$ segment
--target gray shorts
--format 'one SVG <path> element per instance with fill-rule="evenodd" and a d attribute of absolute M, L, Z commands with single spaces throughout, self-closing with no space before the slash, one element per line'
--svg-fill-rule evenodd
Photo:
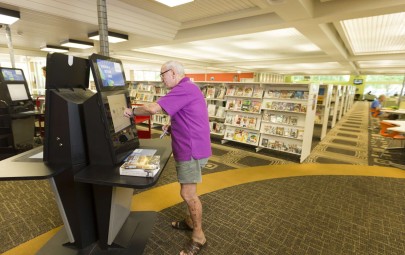
<path fill-rule="evenodd" d="M 187 183 L 201 183 L 202 181 L 202 177 L 201 170 L 205 165 L 208 161 L 208 157 L 203 159 L 199 159 L 199 160 L 192 159 L 189 161 L 180 161 L 176 162 L 176 166 L 178 181 L 180 183 L 186 184 Z"/>

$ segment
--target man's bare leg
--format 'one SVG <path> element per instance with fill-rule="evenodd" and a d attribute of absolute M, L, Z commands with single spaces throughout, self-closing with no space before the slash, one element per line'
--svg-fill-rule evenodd
<path fill-rule="evenodd" d="M 181 195 L 183 199 L 186 203 L 188 208 L 193 225 L 192 239 L 197 242 L 204 244 L 206 240 L 204 233 L 202 229 L 202 205 L 200 200 L 197 194 L 197 184 L 181 184 Z M 186 254 L 182 252 L 181 254 Z"/>

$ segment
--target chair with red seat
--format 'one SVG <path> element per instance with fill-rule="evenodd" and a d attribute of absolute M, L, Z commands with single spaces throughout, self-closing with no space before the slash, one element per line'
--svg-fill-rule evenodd
<path fill-rule="evenodd" d="M 389 131 L 388 128 L 395 127 L 395 125 L 394 124 L 382 121 L 380 123 L 380 135 L 389 139 L 390 139 L 387 146 L 384 149 L 380 155 L 380 157 L 387 151 L 385 150 L 400 149 L 404 149 L 404 147 L 394 147 L 390 148 L 390 144 L 391 145 L 393 141 L 401 141 L 401 146 L 402 144 L 402 143 L 405 139 L 405 136 L 395 131 Z"/>

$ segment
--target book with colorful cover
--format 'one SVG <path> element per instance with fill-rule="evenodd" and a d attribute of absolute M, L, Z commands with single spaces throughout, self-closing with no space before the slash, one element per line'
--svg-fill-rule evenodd
<path fill-rule="evenodd" d="M 120 174 L 123 175 L 143 177 L 153 177 L 159 172 L 160 168 L 160 155 L 155 155 L 157 150 L 153 149 L 136 149 L 124 160 L 124 164 L 121 165 L 120 170 Z"/>

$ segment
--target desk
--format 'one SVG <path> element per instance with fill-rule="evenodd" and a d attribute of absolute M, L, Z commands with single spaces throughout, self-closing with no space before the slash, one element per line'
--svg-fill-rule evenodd
<path fill-rule="evenodd" d="M 155 222 L 156 213 L 152 212 L 140 214 L 135 213 L 131 213 L 130 209 L 133 193 L 133 188 L 143 189 L 153 186 L 158 180 L 162 171 L 152 178 L 125 176 L 119 174 L 119 165 L 114 167 L 102 166 L 89 166 L 84 169 L 75 176 L 75 181 L 92 184 L 93 188 L 99 234 L 99 248 L 106 249 L 114 244 L 127 248 L 131 247 L 135 243 L 143 243 L 142 247 L 138 246 L 136 250 L 142 251 L 147 240 L 146 236 L 148 236 Z M 164 139 L 154 139 L 140 140 L 140 148 L 151 149 L 158 149 L 156 154 L 160 155 L 161 160 L 160 165 L 163 170 L 171 154 L 171 139 L 166 138 Z M 124 234 L 119 235 L 120 229 L 126 229 Z M 142 234 L 135 233 L 140 230 Z M 133 249 L 129 249 L 135 254 Z"/>
<path fill-rule="evenodd" d="M 405 121 L 397 120 L 383 120 L 383 122 L 384 122 L 396 125 L 396 127 L 387 128 L 387 130 L 397 132 L 404 134 L 405 134 Z M 400 164 L 392 162 L 390 162 L 390 165 L 401 169 L 405 170 L 405 165 Z"/>
<path fill-rule="evenodd" d="M 405 115 L 405 110 L 403 109 L 394 110 L 390 109 L 383 109 L 385 108 L 381 109 L 382 112 L 392 114 Z"/>

